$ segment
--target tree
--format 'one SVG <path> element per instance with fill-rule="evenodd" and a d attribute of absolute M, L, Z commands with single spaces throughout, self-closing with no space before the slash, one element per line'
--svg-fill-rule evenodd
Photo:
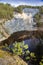
<path fill-rule="evenodd" d="M 5 48 L 12 52 L 13 54 L 20 55 L 25 55 L 23 54 L 27 53 L 28 45 L 26 43 L 25 45 L 23 41 L 21 42 L 16 42 L 10 45 L 9 46 L 5 45 Z"/>

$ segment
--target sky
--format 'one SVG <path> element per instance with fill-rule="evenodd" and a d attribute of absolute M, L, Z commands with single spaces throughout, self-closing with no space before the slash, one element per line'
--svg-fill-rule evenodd
<path fill-rule="evenodd" d="M 43 5 L 43 0 L 0 0 L 0 3 L 8 3 L 12 5 L 13 6 L 24 5 L 28 5 L 35 6 L 39 6 Z"/>

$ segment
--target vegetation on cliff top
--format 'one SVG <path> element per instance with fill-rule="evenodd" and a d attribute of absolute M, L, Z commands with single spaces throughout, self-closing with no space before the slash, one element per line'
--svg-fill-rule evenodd
<path fill-rule="evenodd" d="M 5 19 L 11 19 L 13 16 L 13 12 L 15 11 L 19 13 L 22 13 L 22 10 L 25 8 L 35 8 L 39 9 L 40 12 L 39 13 L 42 14 L 43 14 L 43 6 L 33 6 L 21 5 L 17 7 L 13 7 L 9 4 L 8 3 L 6 4 L 0 3 L 0 19 L 4 18 Z M 39 19 L 40 17 L 38 13 L 37 15 L 36 17 L 35 15 L 36 19 L 40 20 Z"/>
<path fill-rule="evenodd" d="M 31 6 L 25 5 L 21 5 L 17 7 L 20 11 L 21 8 L 21 10 L 25 8 L 32 8 L 39 9 L 39 13 L 42 14 L 43 14 L 43 6 Z"/>
<path fill-rule="evenodd" d="M 16 6 L 15 11 L 16 11 L 20 13 L 22 13 L 22 10 L 25 8 L 34 8 L 39 10 L 39 11 L 34 17 L 38 23 L 41 18 L 41 15 L 43 15 L 43 6 L 31 6 L 25 5 L 21 5 L 17 7 Z"/>
<path fill-rule="evenodd" d="M 6 4 L 0 3 L 0 19 L 11 19 L 13 16 L 14 9 L 10 4 Z"/>
<path fill-rule="evenodd" d="M 15 11 L 19 13 L 22 13 L 22 9 L 24 9 L 20 6 L 16 7 L 15 6 L 14 11 Z"/>

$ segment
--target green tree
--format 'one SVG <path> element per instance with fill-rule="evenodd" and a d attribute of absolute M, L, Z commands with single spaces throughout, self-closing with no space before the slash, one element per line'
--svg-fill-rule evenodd
<path fill-rule="evenodd" d="M 13 46 L 12 50 L 14 54 L 20 55 L 24 54 L 24 49 L 25 51 L 28 47 L 28 45 L 25 45 L 24 42 L 15 42 L 13 45 Z"/>
<path fill-rule="evenodd" d="M 11 45 L 7 46 L 9 45 L 5 45 L 5 48 L 10 51 L 12 51 L 13 54 L 20 55 L 24 55 L 26 52 L 26 54 L 30 51 L 27 51 L 28 47 L 28 45 L 26 43 L 25 45 L 23 41 L 21 42 L 16 42 L 12 44 L 14 45 L 10 46 Z"/>

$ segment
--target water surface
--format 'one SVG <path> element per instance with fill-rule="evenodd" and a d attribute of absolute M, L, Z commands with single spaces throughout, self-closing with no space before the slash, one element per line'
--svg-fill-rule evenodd
<path fill-rule="evenodd" d="M 24 40 L 24 43 L 27 44 L 30 51 L 33 52 L 35 51 L 36 47 L 39 43 L 39 39 L 35 38 L 36 39 L 30 39 L 32 38 Z"/>

